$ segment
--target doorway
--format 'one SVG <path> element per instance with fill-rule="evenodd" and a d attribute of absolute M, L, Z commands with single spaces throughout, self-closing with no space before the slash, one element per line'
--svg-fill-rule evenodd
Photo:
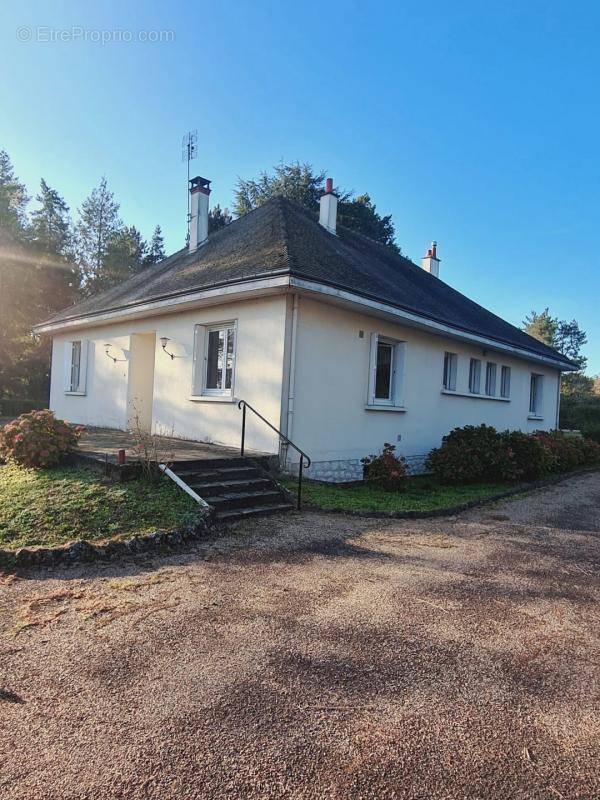
<path fill-rule="evenodd" d="M 129 429 L 139 428 L 144 431 L 151 432 L 152 426 L 152 416 L 156 335 L 155 331 L 150 333 L 135 333 L 131 335 L 127 405 L 127 424 Z"/>

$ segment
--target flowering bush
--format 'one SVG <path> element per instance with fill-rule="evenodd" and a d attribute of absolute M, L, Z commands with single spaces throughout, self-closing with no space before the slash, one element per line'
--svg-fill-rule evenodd
<path fill-rule="evenodd" d="M 389 491 L 401 491 L 406 488 L 407 470 L 405 459 L 395 454 L 395 446 L 389 443 L 385 443 L 381 454 L 368 456 L 362 459 L 364 478 L 368 484 Z"/>
<path fill-rule="evenodd" d="M 515 478 L 525 480 L 536 480 L 551 472 L 555 466 L 552 456 L 539 438 L 533 435 L 517 431 L 511 431 L 507 430 L 500 434 L 503 443 L 510 452 L 513 465 Z"/>
<path fill-rule="evenodd" d="M 431 451 L 427 459 L 426 466 L 442 483 L 466 483 L 482 481 L 511 480 L 518 476 L 513 454 L 503 441 L 501 436 L 493 427 L 483 424 L 479 426 L 466 426 L 462 428 L 456 428 L 443 438 L 441 446 Z"/>
<path fill-rule="evenodd" d="M 443 438 L 441 446 L 431 451 L 426 462 L 427 467 L 443 483 L 463 483 L 483 481 L 535 480 L 553 472 L 563 472 L 580 466 L 600 463 L 600 445 L 592 440 L 577 436 L 570 436 L 558 431 L 539 431 L 529 434 L 518 431 L 505 431 L 499 434 L 492 426 L 480 425 L 455 429 Z"/>
<path fill-rule="evenodd" d="M 78 440 L 84 429 L 82 426 L 72 426 L 62 420 L 56 419 L 53 412 L 46 410 L 40 410 L 23 414 L 14 421 L 0 428 L 0 457 L 26 467 L 48 467 L 56 465 L 67 453 L 73 451 L 77 446 Z"/>

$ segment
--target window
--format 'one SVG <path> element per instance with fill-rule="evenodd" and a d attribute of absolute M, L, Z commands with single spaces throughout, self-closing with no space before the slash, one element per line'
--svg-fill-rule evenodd
<path fill-rule="evenodd" d="M 393 356 L 394 346 L 384 341 L 378 341 L 377 348 L 375 386 L 375 400 L 391 400 L 392 396 Z"/>
<path fill-rule="evenodd" d="M 469 391 L 474 394 L 480 394 L 481 367 L 481 362 L 479 359 L 471 358 L 470 362 L 469 381 Z"/>
<path fill-rule="evenodd" d="M 486 395 L 490 396 L 494 396 L 496 393 L 496 381 L 497 365 L 489 361 L 486 366 L 486 374 L 485 391 Z"/>
<path fill-rule="evenodd" d="M 65 392 L 75 394 L 85 394 L 86 377 L 87 345 L 86 340 L 74 340 L 66 343 L 64 360 L 65 364 L 64 369 L 64 377 L 65 375 L 64 388 Z"/>
<path fill-rule="evenodd" d="M 405 352 L 406 343 L 383 337 L 376 333 L 371 333 L 371 342 L 368 407 L 381 406 L 403 408 L 403 387 Z"/>
<path fill-rule="evenodd" d="M 457 363 L 458 357 L 456 353 L 445 352 L 444 356 L 443 377 L 443 388 L 448 391 L 456 391 Z"/>
<path fill-rule="evenodd" d="M 534 416 L 541 416 L 542 402 L 543 376 L 538 374 L 532 373 L 531 375 L 529 413 Z"/>
<path fill-rule="evenodd" d="M 507 366 L 502 366 L 501 371 L 501 386 L 500 391 L 501 397 L 506 398 L 510 398 L 511 380 L 511 368 Z"/>
<path fill-rule="evenodd" d="M 232 395 L 235 356 L 235 327 L 232 323 L 223 327 L 210 327 L 206 329 L 205 342 L 205 352 L 204 361 L 205 365 L 204 378 L 204 394 L 213 395 Z"/>

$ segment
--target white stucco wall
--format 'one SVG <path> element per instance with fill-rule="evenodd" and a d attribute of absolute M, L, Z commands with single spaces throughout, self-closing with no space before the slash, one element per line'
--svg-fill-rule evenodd
<path fill-rule="evenodd" d="M 365 455 L 379 451 L 385 441 L 396 444 L 397 452 L 416 462 L 441 442 L 442 436 L 456 426 L 485 423 L 502 430 L 508 428 L 529 431 L 555 428 L 558 371 L 489 350 L 486 357 L 481 347 L 468 345 L 303 297 L 300 302 L 296 351 L 295 397 L 292 439 L 309 454 L 317 465 L 312 471 L 313 476 L 335 478 L 335 462 L 357 462 Z M 404 388 L 404 411 L 366 410 L 371 332 L 407 342 Z M 471 356 L 482 360 L 482 394 L 485 381 L 485 364 L 487 360 L 497 363 L 497 379 L 499 392 L 501 365 L 511 366 L 511 402 L 473 397 L 451 396 L 441 393 L 444 350 L 458 353 L 457 392 L 468 392 L 469 363 Z M 530 375 L 532 371 L 544 375 L 542 420 L 528 420 L 529 408 Z M 352 476 L 340 471 L 340 479 Z"/>
<path fill-rule="evenodd" d="M 233 321 L 237 323 L 237 344 L 234 391 L 235 397 L 245 399 L 278 428 L 280 420 L 286 315 L 286 297 L 279 296 L 263 298 L 128 322 L 89 328 L 54 336 L 53 348 L 50 406 L 61 419 L 82 424 L 126 429 L 128 419 L 128 396 L 140 390 L 140 380 L 131 367 L 136 348 L 131 346 L 131 335 L 155 332 L 154 385 L 152 404 L 152 425 L 154 432 L 170 434 L 172 429 L 176 437 L 209 441 L 238 447 L 240 442 L 241 414 L 235 402 L 190 400 L 192 389 L 194 326 Z M 64 370 L 66 344 L 73 339 L 85 339 L 88 343 L 88 359 L 85 397 L 65 394 Z M 247 447 L 272 454 L 278 452 L 277 436 L 249 414 L 247 426 Z M 168 349 L 182 357 L 171 360 L 162 350 L 159 339 L 164 336 L 170 339 Z M 104 343 L 112 344 L 111 351 L 119 360 L 115 363 L 105 355 Z"/>

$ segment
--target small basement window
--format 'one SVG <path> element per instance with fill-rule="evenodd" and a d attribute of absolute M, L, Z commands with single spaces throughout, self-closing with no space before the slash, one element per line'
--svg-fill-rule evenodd
<path fill-rule="evenodd" d="M 403 407 L 403 400 L 404 367 L 406 343 L 381 336 L 376 333 L 371 333 L 371 342 L 368 407 L 381 406 L 388 406 Z"/>
<path fill-rule="evenodd" d="M 443 388 L 447 391 L 456 391 L 457 381 L 457 369 L 458 355 L 455 353 L 445 352 L 444 356 L 443 373 Z"/>
<path fill-rule="evenodd" d="M 530 396 L 529 411 L 530 415 L 538 417 L 541 416 L 542 410 L 543 375 L 532 373 L 530 383 Z"/>

